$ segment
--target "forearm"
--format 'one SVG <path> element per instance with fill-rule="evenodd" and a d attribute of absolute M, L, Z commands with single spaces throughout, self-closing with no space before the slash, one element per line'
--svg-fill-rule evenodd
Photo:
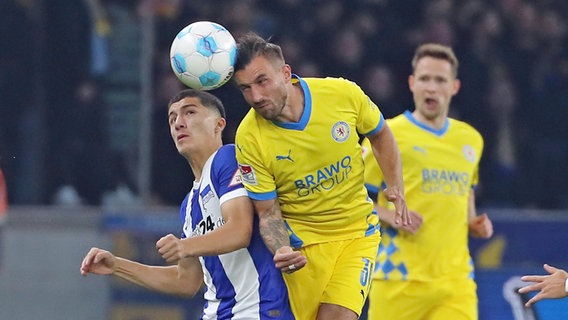
<path fill-rule="evenodd" d="M 276 250 L 284 246 L 290 246 L 289 237 L 284 222 L 281 217 L 276 217 L 272 215 L 268 215 L 260 218 L 259 226 L 259 230 L 262 237 L 266 245 L 273 254 Z"/>
<path fill-rule="evenodd" d="M 245 226 L 234 221 L 228 221 L 221 227 L 211 232 L 200 236 L 183 239 L 182 241 L 184 248 L 185 256 L 191 256 L 195 257 L 200 256 L 210 256 L 223 254 L 235 251 L 242 248 L 245 248 L 249 245 L 252 231 L 252 222 Z M 246 228 L 250 230 L 242 230 Z"/>
<path fill-rule="evenodd" d="M 373 147 L 374 155 L 380 167 L 387 185 L 387 188 L 398 188 L 402 192 L 404 191 L 404 187 L 402 175 L 402 164 L 399 150 L 393 135 L 389 127 L 384 127 L 378 135 L 371 140 Z"/>
<path fill-rule="evenodd" d="M 167 294 L 192 297 L 200 288 L 202 284 L 201 271 L 199 261 L 195 258 L 189 258 L 179 264 L 174 266 L 151 266 L 121 258 L 117 258 L 115 268 L 113 274 L 121 278 L 145 288 Z M 195 259 L 195 261 L 189 261 L 188 259 Z M 200 269 L 196 269 L 198 265 Z"/>
<path fill-rule="evenodd" d="M 375 209 L 377 212 L 379 216 L 380 221 L 384 223 L 386 223 L 390 225 L 394 225 L 394 215 L 395 215 L 394 211 L 388 209 L 379 205 L 375 204 Z"/>

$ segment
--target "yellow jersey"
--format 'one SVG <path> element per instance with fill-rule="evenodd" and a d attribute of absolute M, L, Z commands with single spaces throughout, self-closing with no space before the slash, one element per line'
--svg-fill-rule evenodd
<path fill-rule="evenodd" d="M 358 134 L 369 135 L 378 132 L 385 123 L 379 109 L 355 83 L 341 78 L 301 78 L 294 75 L 292 81 L 300 85 L 304 93 L 304 110 L 299 122 L 279 122 L 267 120 L 251 109 L 240 123 L 236 133 L 237 157 L 245 187 L 253 200 L 265 200 L 277 198 L 290 235 L 291 245 L 297 248 L 310 244 L 361 237 L 378 232 L 378 217 L 364 186 L 364 167 Z"/>
<path fill-rule="evenodd" d="M 435 130 L 417 121 L 410 111 L 386 121 L 393 133 L 401 154 L 406 201 L 409 210 L 417 212 L 423 216 L 423 224 L 415 235 L 395 229 L 387 225 L 383 226 L 382 237 L 373 278 L 388 280 L 416 280 L 431 281 L 441 276 L 472 277 L 473 267 L 468 248 L 468 199 L 471 188 L 478 183 L 478 168 L 483 148 L 483 139 L 479 132 L 464 122 L 449 118 L 442 129 Z M 365 183 L 371 194 L 378 192 L 378 204 L 393 209 L 380 191 L 386 187 L 379 167 L 370 150 L 370 142 L 366 139 L 363 143 L 365 166 Z"/>

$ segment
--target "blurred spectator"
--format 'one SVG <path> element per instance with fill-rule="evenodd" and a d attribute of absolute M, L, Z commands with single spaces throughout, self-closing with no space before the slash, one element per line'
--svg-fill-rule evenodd
<path fill-rule="evenodd" d="M 518 101 L 518 95 L 510 73 L 506 65 L 501 62 L 495 62 L 490 69 L 488 88 L 485 104 L 487 105 L 489 113 L 493 116 L 490 123 L 493 129 L 490 134 L 493 138 L 488 141 L 485 147 L 489 165 L 487 168 L 492 179 L 486 184 L 485 193 L 493 195 L 490 204 L 502 206 L 513 206 L 512 200 L 518 199 L 519 186 L 521 186 L 519 179 L 519 168 L 517 156 L 518 136 L 514 134 L 516 127 L 516 121 L 515 117 L 517 113 Z"/>
<path fill-rule="evenodd" d="M 405 84 L 404 79 L 395 79 L 391 68 L 384 64 L 375 64 L 370 66 L 366 74 L 366 80 L 361 84 L 364 90 L 379 107 L 385 118 L 391 118 L 409 108 L 410 104 L 404 105 L 398 105 L 402 99 L 398 95 L 398 88 Z"/>

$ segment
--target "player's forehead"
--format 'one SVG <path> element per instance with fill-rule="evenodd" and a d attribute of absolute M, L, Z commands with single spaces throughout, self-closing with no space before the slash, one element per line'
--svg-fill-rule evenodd
<path fill-rule="evenodd" d="M 259 55 L 251 59 L 250 63 L 246 65 L 243 69 L 239 70 L 234 74 L 237 85 L 246 85 L 255 82 L 258 78 L 265 77 L 269 77 L 275 73 L 276 69 L 276 61 L 272 61 L 263 55 Z"/>
<path fill-rule="evenodd" d="M 426 74 L 432 74 L 430 73 L 439 74 L 444 74 L 450 76 L 452 75 L 452 65 L 448 60 L 444 59 L 426 56 L 418 60 L 414 71 L 415 75 Z"/>
<path fill-rule="evenodd" d="M 187 108 L 206 108 L 198 97 L 193 97 L 189 96 L 181 99 L 171 104 L 168 111 L 168 114 L 177 113 L 181 110 Z"/>

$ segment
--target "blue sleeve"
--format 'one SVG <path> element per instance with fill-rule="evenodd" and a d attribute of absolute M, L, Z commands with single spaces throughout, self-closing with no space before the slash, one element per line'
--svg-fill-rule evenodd
<path fill-rule="evenodd" d="M 228 144 L 221 147 L 217 152 L 212 162 L 211 169 L 212 175 L 211 177 L 213 185 L 219 197 L 229 192 L 237 189 L 244 188 L 241 182 L 236 157 L 235 144 Z"/>
<path fill-rule="evenodd" d="M 185 222 L 186 216 L 186 209 L 188 204 L 189 198 L 189 193 L 188 193 L 185 198 L 182 202 L 180 208 L 180 220 L 182 228 L 182 231 L 180 236 L 182 239 L 187 237 L 183 231 L 183 226 Z"/>

